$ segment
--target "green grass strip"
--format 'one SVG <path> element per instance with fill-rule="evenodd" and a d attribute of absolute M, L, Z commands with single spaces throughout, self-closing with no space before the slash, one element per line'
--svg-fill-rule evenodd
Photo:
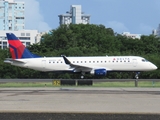
<path fill-rule="evenodd" d="M 52 84 L 51 82 L 31 82 L 23 83 L 17 82 L 19 83 L 0 83 L 0 87 L 2 88 L 7 87 L 58 87 L 61 85 L 57 85 L 57 86 Z M 94 82 L 92 86 L 90 87 L 135 87 L 135 82 L 131 81 L 127 82 Z M 138 87 L 160 87 L 160 82 L 144 81 L 139 81 L 138 83 Z M 67 87 L 71 87 L 72 86 L 66 85 Z M 82 86 L 85 87 L 89 87 L 87 86 Z M 78 85 L 77 87 L 79 87 Z M 81 85 L 80 87 L 82 87 Z"/>

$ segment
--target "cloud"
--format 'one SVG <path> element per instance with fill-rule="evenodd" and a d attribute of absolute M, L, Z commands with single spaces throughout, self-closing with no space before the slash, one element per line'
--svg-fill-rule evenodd
<path fill-rule="evenodd" d="M 113 29 L 114 31 L 115 32 L 120 33 L 128 31 L 128 29 L 123 23 L 116 21 L 109 21 L 108 23 L 107 21 L 106 27 L 109 28 L 109 27 Z"/>
<path fill-rule="evenodd" d="M 39 2 L 36 0 L 18 0 L 20 1 L 24 1 L 25 3 L 25 29 L 28 29 L 37 30 L 41 32 L 44 31 L 52 30 L 51 29 L 48 24 L 44 21 L 43 15 L 40 13 L 40 9 Z"/>

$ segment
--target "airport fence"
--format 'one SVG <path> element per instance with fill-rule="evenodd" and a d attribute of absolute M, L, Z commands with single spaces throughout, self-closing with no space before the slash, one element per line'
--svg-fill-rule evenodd
<path fill-rule="evenodd" d="M 134 86 L 137 87 L 138 87 L 138 83 L 143 81 L 147 81 L 152 83 L 152 86 L 156 86 L 155 85 L 158 81 L 160 84 L 160 79 L 0 79 L 0 84 L 3 83 L 16 83 L 14 82 L 19 83 L 32 83 L 45 82 L 49 82 L 53 84 L 54 86 L 69 85 L 73 85 L 71 86 L 75 85 L 77 86 L 84 85 L 91 86 L 96 83 L 105 82 L 134 82 Z"/>

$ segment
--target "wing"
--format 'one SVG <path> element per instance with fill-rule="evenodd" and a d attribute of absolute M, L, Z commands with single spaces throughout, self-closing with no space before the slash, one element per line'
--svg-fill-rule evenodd
<path fill-rule="evenodd" d="M 75 72 L 83 72 L 81 71 L 85 72 L 89 72 L 93 70 L 94 69 L 102 69 L 102 67 L 98 67 L 94 68 L 96 67 L 93 68 L 93 66 L 86 66 L 73 64 L 65 57 L 67 56 L 62 55 L 63 58 L 66 64 L 70 66 L 70 69 L 71 67 L 74 71 Z M 111 71 L 111 69 L 107 68 L 107 70 Z M 106 69 L 105 67 L 104 69 Z"/>

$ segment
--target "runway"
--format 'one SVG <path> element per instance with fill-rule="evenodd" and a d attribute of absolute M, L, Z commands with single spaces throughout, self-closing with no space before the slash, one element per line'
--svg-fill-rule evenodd
<path fill-rule="evenodd" d="M 38 113 L 42 112 L 49 113 L 117 113 L 124 114 L 122 113 L 129 114 L 131 113 L 136 114 L 160 114 L 160 88 L 98 88 L 92 87 L 88 88 L 86 87 L 70 87 L 72 88 L 66 87 L 55 87 L 53 88 L 0 88 L 0 113 L 11 112 L 22 112 L 33 113 L 31 112 Z"/>

